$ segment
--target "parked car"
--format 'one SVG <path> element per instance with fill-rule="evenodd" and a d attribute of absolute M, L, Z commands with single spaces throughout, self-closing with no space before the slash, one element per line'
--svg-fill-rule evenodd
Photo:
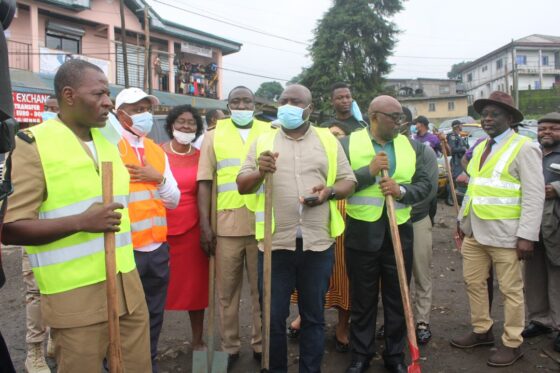
<path fill-rule="evenodd" d="M 150 132 L 147 136 L 148 137 L 158 144 L 162 144 L 171 140 L 168 134 L 165 130 L 166 119 L 167 115 L 153 115 L 154 122 L 152 128 Z"/>
<path fill-rule="evenodd" d="M 529 137 L 532 142 L 538 142 L 537 133 L 536 129 L 532 127 L 520 127 L 518 133 L 523 136 Z M 468 142 L 469 146 L 473 146 L 479 138 L 486 137 L 487 135 L 483 129 L 479 128 L 479 129 L 470 133 L 468 137 Z"/>
<path fill-rule="evenodd" d="M 475 123 L 475 121 L 472 117 L 468 116 L 464 116 L 466 117 L 460 117 L 446 120 L 441 123 L 438 128 L 438 131 L 443 133 L 447 135 L 448 133 L 452 132 L 452 122 L 456 120 L 458 120 L 465 124 Z"/>

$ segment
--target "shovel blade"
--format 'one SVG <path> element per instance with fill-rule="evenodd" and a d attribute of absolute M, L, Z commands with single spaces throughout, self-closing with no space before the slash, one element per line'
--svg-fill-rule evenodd
<path fill-rule="evenodd" d="M 410 363 L 412 364 L 408 366 L 408 373 L 421 373 L 421 369 L 419 364 L 417 362 L 413 362 L 414 363 Z"/>
<path fill-rule="evenodd" d="M 228 354 L 224 352 L 218 351 L 213 351 L 212 368 L 211 372 L 208 368 L 208 351 L 194 351 L 193 356 L 192 373 L 227 373 L 228 358 Z"/>

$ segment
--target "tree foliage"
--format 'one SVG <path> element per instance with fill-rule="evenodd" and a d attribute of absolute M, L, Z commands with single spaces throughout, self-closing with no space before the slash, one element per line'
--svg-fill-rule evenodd
<path fill-rule="evenodd" d="M 398 31 L 395 24 L 389 21 L 389 17 L 402 10 L 402 0 L 334 0 L 333 5 L 319 22 L 314 32 L 315 36 L 309 51 L 313 61 L 310 67 L 303 70 L 300 79 L 300 83 L 308 87 L 314 94 L 315 103 L 319 109 L 324 109 L 328 106 L 330 94 L 329 87 L 334 83 L 339 81 L 351 84 L 353 96 L 363 110 L 376 94 L 382 91 L 383 76 L 390 72 L 390 64 L 386 61 L 394 47 Z"/>
<path fill-rule="evenodd" d="M 270 82 L 263 82 L 258 89 L 255 94 L 256 96 L 267 99 L 272 101 L 278 98 L 284 89 L 280 83 L 275 81 Z"/>
<path fill-rule="evenodd" d="M 450 79 L 458 79 L 460 76 L 459 69 L 471 62 L 472 61 L 463 61 L 459 63 L 457 63 L 452 65 L 451 70 L 447 73 L 447 77 Z"/>

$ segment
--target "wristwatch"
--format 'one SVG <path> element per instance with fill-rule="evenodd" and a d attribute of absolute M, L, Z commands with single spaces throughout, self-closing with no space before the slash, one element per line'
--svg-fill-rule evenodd
<path fill-rule="evenodd" d="M 401 200 L 403 198 L 407 191 L 405 187 L 401 186 L 399 186 L 400 192 L 400 196 L 395 200 Z"/>
<path fill-rule="evenodd" d="M 331 191 L 328 197 L 328 200 L 331 200 L 336 199 L 336 193 L 335 189 L 331 187 Z"/>

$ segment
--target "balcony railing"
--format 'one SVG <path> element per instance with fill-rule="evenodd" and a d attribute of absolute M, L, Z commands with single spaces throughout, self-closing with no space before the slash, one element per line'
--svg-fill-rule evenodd
<path fill-rule="evenodd" d="M 25 70 L 31 70 L 31 44 L 11 40 L 7 40 L 8 51 L 9 61 L 9 67 L 11 68 Z"/>

